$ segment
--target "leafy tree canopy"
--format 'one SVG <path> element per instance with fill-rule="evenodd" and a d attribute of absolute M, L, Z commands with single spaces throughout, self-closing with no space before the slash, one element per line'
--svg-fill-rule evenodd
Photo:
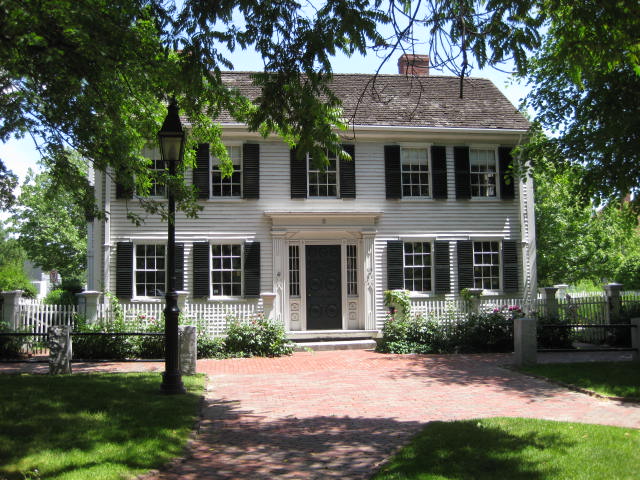
<path fill-rule="evenodd" d="M 9 230 L 3 222 L 0 222 L 0 291 L 23 290 L 26 296 L 32 297 L 36 295 L 36 290 L 24 270 L 24 264 L 27 259 L 27 255 L 20 245 L 16 238 L 11 237 Z"/>
<path fill-rule="evenodd" d="M 82 276 L 86 268 L 87 236 L 87 216 L 92 213 L 84 207 L 88 203 L 85 198 L 91 195 L 91 190 L 69 190 L 66 184 L 47 172 L 35 174 L 30 170 L 21 190 L 14 216 L 12 217 L 13 229 L 18 235 L 18 242 L 33 263 L 46 271 L 57 270 L 64 279 Z M 81 178 L 86 177 L 86 170 L 82 161 L 77 155 L 68 155 L 69 168 L 76 167 L 75 173 Z"/>

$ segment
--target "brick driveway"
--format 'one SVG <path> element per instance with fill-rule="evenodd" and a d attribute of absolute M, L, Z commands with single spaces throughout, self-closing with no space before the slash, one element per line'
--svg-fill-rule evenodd
<path fill-rule="evenodd" d="M 271 359 L 238 359 L 199 362 L 199 369 L 210 377 L 205 416 L 192 458 L 178 466 L 173 472 L 160 474 L 157 479 L 360 479 L 369 478 L 377 465 L 403 444 L 427 422 L 498 416 L 517 416 L 624 426 L 640 428 L 640 405 L 603 400 L 578 393 L 499 367 L 510 362 L 510 356 L 493 355 L 403 356 L 377 354 L 369 351 L 339 351 L 335 352 L 298 353 L 290 357 Z"/>
<path fill-rule="evenodd" d="M 168 471 L 147 477 L 160 480 L 197 479 L 366 479 L 375 471 L 377 466 L 402 445 L 427 422 L 498 416 L 516 416 L 623 426 L 640 428 L 640 405 L 598 399 L 519 374 L 500 366 L 510 363 L 511 355 L 383 355 L 368 351 L 334 351 L 336 352 L 297 353 L 290 357 L 270 359 L 260 358 L 198 361 L 198 370 L 210 375 L 203 420 L 191 456 Z M 126 364 L 74 365 L 74 371 L 93 370 L 163 370 L 163 363 L 136 362 Z"/>

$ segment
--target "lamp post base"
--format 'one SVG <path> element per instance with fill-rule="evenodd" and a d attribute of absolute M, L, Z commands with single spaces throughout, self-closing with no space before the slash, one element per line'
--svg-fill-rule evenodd
<path fill-rule="evenodd" d="M 181 374 L 178 372 L 168 372 L 164 371 L 162 375 L 163 379 L 160 388 L 161 393 L 168 394 L 183 394 L 187 392 L 182 382 L 181 378 Z"/>

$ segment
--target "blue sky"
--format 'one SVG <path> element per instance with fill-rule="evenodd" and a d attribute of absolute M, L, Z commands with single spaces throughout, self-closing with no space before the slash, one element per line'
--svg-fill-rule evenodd
<path fill-rule="evenodd" d="M 22 183 L 29 168 L 36 169 L 39 157 L 31 138 L 27 136 L 21 140 L 12 139 L 6 143 L 0 145 L 0 157 L 10 169 L 20 177 L 20 183 Z M 493 69 L 473 70 L 471 76 L 489 78 L 515 106 L 519 105 L 520 101 L 526 94 L 528 90 L 524 84 L 514 82 L 510 75 Z M 343 55 L 336 57 L 332 65 L 335 73 L 375 73 L 382 60 L 373 53 L 365 57 L 357 54 L 349 58 Z M 260 56 L 254 52 L 236 52 L 228 56 L 237 71 L 249 71 L 259 69 L 262 64 Z M 401 53 L 398 53 L 382 66 L 380 73 L 397 73 L 397 59 Z M 432 75 L 442 75 L 443 73 L 433 70 Z"/>

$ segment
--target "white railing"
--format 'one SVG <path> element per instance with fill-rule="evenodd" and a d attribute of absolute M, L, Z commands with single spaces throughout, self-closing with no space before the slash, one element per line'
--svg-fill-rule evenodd
<path fill-rule="evenodd" d="M 180 320 L 182 324 L 197 325 L 199 329 L 204 331 L 209 335 L 218 336 L 224 333 L 225 328 L 230 318 L 249 319 L 261 313 L 261 305 L 257 301 L 202 303 L 189 303 L 180 306 Z M 148 325 L 163 320 L 164 303 L 148 303 L 120 304 L 124 321 L 127 323 Z M 99 305 L 98 314 L 99 321 L 113 321 L 115 317 L 113 308 L 109 305 Z"/>
<path fill-rule="evenodd" d="M 73 326 L 76 312 L 76 307 L 71 305 L 51 305 L 30 301 L 19 304 L 18 313 L 18 324 L 20 329 L 30 333 L 39 334 L 46 334 L 50 326 L 57 325 L 68 325 Z"/>

